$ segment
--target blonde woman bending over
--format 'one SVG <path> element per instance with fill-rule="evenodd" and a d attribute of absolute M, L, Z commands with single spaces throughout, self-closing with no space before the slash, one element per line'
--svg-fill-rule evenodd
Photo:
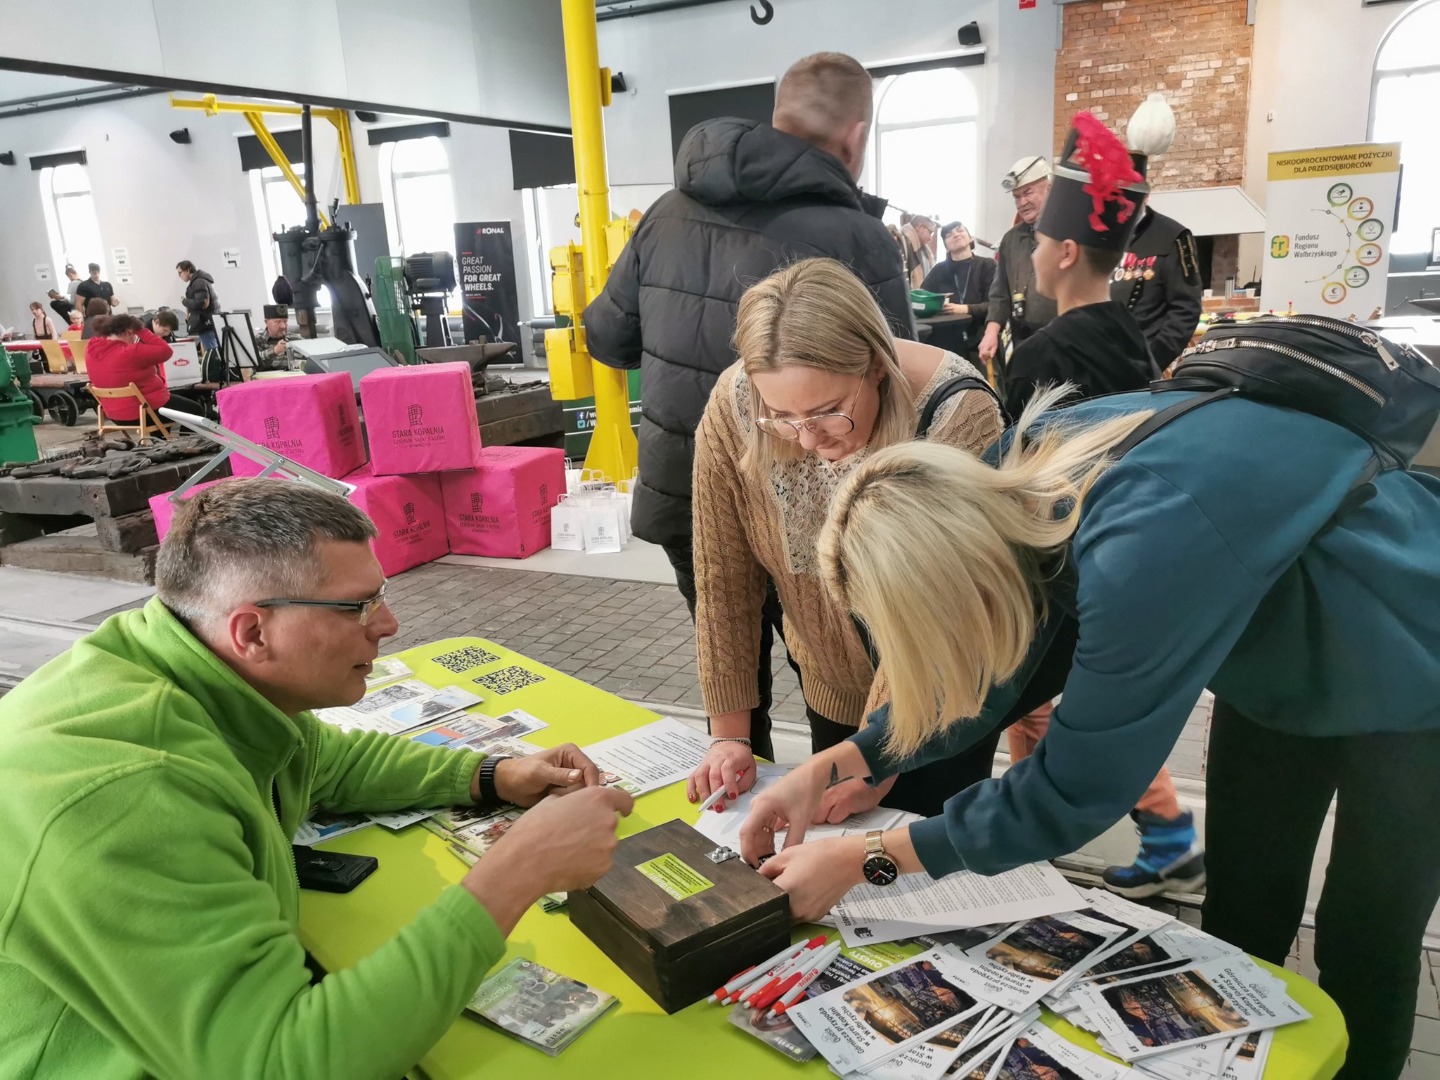
<path fill-rule="evenodd" d="M 1053 395 L 1033 401 L 997 451 L 998 468 L 940 444 L 909 444 L 873 454 L 840 488 L 819 545 L 821 566 L 836 607 L 854 610 L 868 625 L 888 670 L 894 697 L 863 730 L 758 793 L 742 832 L 742 853 L 753 865 L 773 849 L 774 830 L 789 825 L 785 850 L 761 868 L 789 892 L 796 916 L 817 917 L 862 879 L 885 885 L 899 873 L 994 872 L 1075 851 L 1125 815 L 1166 759 L 1203 687 L 1217 694 L 1207 760 L 1208 931 L 1276 964 L 1284 961 L 1304 911 L 1311 864 L 1332 797 L 1339 801 L 1314 944 L 1322 985 L 1344 1012 L 1355 1066 L 1342 1075 L 1396 1078 L 1407 1058 L 1423 934 L 1440 894 L 1440 553 L 1440 479 L 1394 468 L 1374 478 L 1372 498 L 1358 505 L 1346 497 L 1374 454 L 1360 437 L 1319 417 L 1232 397 L 1174 418 L 1111 465 L 1107 456 L 1149 413 L 1151 394 L 1114 395 L 1042 416 Z M 1036 751 L 1002 776 L 956 790 L 941 815 L 886 833 L 799 843 L 834 778 L 880 779 L 956 752 L 1063 690 L 1063 697 Z"/>
<path fill-rule="evenodd" d="M 802 683 L 814 750 L 819 751 L 853 734 L 866 710 L 884 700 L 884 688 L 849 611 L 824 592 L 815 545 L 836 487 L 879 449 L 915 439 L 925 414 L 932 414 L 925 437 L 970 455 L 984 450 L 1002 431 L 996 402 L 971 364 L 938 349 L 894 338 L 870 292 L 842 263 L 818 257 L 791 264 L 748 289 L 739 305 L 734 342 L 741 361 L 722 373 L 697 431 L 694 494 L 697 643 L 701 686 L 714 742 L 688 785 L 692 802 L 723 786 L 731 798 L 753 786 L 756 750 L 769 758 L 769 732 L 751 731 L 751 711 L 758 702 L 758 626 L 768 581 L 773 581 L 784 610 L 784 637 Z M 936 814 L 958 780 L 989 777 L 996 734 L 955 760 L 909 774 L 891 790 L 857 783 L 834 788 L 817 813 L 835 821 L 878 803 Z"/>

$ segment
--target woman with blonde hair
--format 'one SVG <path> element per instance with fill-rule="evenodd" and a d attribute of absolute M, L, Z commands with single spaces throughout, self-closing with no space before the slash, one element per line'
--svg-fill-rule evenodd
<path fill-rule="evenodd" d="M 757 794 L 742 833 L 742 853 L 753 864 L 772 851 L 775 830 L 789 826 L 785 850 L 761 868 L 789 893 L 797 917 L 817 917 L 860 881 L 886 884 L 902 873 L 996 872 L 1075 851 L 1124 816 L 1163 764 L 1203 687 L 1216 693 L 1207 760 L 1208 885 L 1204 929 L 1276 964 L 1284 962 L 1304 911 L 1311 864 L 1332 798 L 1339 796 L 1332 847 L 1317 918 L 1319 981 L 1345 1014 L 1356 1076 L 1398 1077 L 1408 1050 L 1423 935 L 1440 893 L 1440 491 L 1440 478 L 1396 468 L 1376 475 L 1368 502 L 1351 497 L 1375 454 L 1366 440 L 1319 416 L 1232 396 L 1177 416 L 1111 462 L 1114 451 L 1150 414 L 1150 394 L 1115 395 L 1046 414 L 1058 393 L 1034 399 L 988 463 L 933 443 L 895 446 L 869 457 L 840 487 L 818 548 L 830 595 L 867 624 L 891 677 L 892 701 L 861 731 Z M 1031 755 L 999 778 L 956 789 L 941 815 L 881 834 L 800 843 L 834 778 L 881 779 L 957 751 L 1063 691 L 1047 733 Z"/>
<path fill-rule="evenodd" d="M 734 341 L 740 360 L 721 375 L 697 431 L 694 494 L 697 647 L 701 686 L 714 742 L 691 778 L 688 793 L 693 802 L 723 786 L 731 799 L 754 784 L 756 755 L 773 758 L 768 731 L 751 730 L 751 712 L 759 698 L 757 679 L 760 613 L 771 580 L 784 610 L 784 637 L 799 675 L 816 752 L 846 738 L 886 692 L 850 611 L 834 603 L 821 584 L 816 544 L 832 495 L 842 480 L 878 450 L 923 436 L 974 455 L 995 440 L 1002 429 L 996 401 L 972 365 L 942 350 L 893 337 L 871 293 L 842 263 L 816 257 L 788 265 L 750 288 L 739 303 Z M 888 792 L 887 804 L 935 814 L 957 775 L 989 776 L 995 738 L 958 761 L 905 776 L 893 790 L 854 783 L 831 791 L 821 812 L 833 821 L 874 805 Z"/>

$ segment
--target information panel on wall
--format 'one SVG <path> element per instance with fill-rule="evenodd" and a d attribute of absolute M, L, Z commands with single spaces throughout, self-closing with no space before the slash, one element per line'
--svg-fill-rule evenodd
<path fill-rule="evenodd" d="M 1400 172 L 1400 143 L 1337 146 L 1268 154 L 1267 252 L 1262 280 L 1262 309 L 1289 310 L 1364 320 L 1384 311 L 1391 237 L 1395 218 Z"/>
<path fill-rule="evenodd" d="M 464 303 L 464 340 L 468 343 L 482 340 L 519 342 L 519 308 L 511 223 L 507 221 L 456 223 L 455 233 L 459 283 Z"/>

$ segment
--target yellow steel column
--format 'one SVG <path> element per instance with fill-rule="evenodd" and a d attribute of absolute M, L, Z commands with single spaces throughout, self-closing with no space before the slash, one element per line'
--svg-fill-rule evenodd
<path fill-rule="evenodd" d="M 332 122 L 337 131 L 343 178 L 346 192 L 346 202 L 350 204 L 360 204 L 361 198 L 349 110 L 336 109 L 318 111 Z"/>
<path fill-rule="evenodd" d="M 246 111 L 243 114 L 260 142 L 302 201 L 305 197 L 305 189 L 303 183 L 294 171 L 283 150 L 275 140 L 264 123 L 262 116 L 258 112 Z M 329 227 L 322 212 L 319 217 L 322 225 Z"/>
<path fill-rule="evenodd" d="M 562 0 L 566 63 L 583 248 L 583 295 L 577 307 L 577 312 L 601 293 L 612 260 L 609 256 L 606 229 L 610 214 L 601 102 L 609 96 L 599 61 L 594 0 Z M 636 442 L 630 424 L 627 373 L 590 360 L 596 405 L 596 422 L 585 464 L 587 468 L 598 470 L 613 482 L 629 479 L 636 465 Z M 584 352 L 584 334 L 576 319 L 575 342 L 578 351 Z"/>

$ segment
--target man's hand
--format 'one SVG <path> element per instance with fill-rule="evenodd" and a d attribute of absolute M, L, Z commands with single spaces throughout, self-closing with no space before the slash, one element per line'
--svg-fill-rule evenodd
<path fill-rule="evenodd" d="M 272 344 L 273 351 L 278 354 L 284 354 L 287 350 L 287 340 L 282 339 Z"/>
<path fill-rule="evenodd" d="M 501 762 L 494 773 L 496 791 L 502 801 L 522 807 L 532 807 L 550 794 L 561 795 L 599 785 L 598 769 L 576 745 L 567 743 L 524 758 L 512 758 Z M 478 768 L 471 786 L 472 799 L 479 801 Z"/>
<path fill-rule="evenodd" d="M 759 871 L 788 894 L 792 918 L 800 922 L 814 921 L 826 915 L 851 888 L 863 882 L 864 837 L 858 836 L 814 841 L 787 848 L 762 866 Z"/>
<path fill-rule="evenodd" d="M 503 934 L 508 935 L 526 909 L 547 893 L 588 887 L 611 869 L 616 843 L 618 818 L 630 815 L 634 798 L 619 789 L 596 786 L 562 798 L 548 797 L 522 816 L 471 869 L 462 882 L 497 923 Z"/>
<path fill-rule="evenodd" d="M 951 302 L 946 302 L 942 309 L 944 314 L 955 316 L 967 316 L 969 313 L 969 305 L 959 304 Z"/>
<path fill-rule="evenodd" d="M 1000 339 L 1000 329 L 997 323 L 988 323 L 984 334 L 978 347 L 978 354 L 981 361 L 987 364 L 991 363 L 998 351 Z"/>
<path fill-rule="evenodd" d="M 838 824 L 853 815 L 870 811 L 880 804 L 898 779 L 898 774 L 873 786 L 862 779 L 850 779 L 826 790 L 812 824 Z"/>

